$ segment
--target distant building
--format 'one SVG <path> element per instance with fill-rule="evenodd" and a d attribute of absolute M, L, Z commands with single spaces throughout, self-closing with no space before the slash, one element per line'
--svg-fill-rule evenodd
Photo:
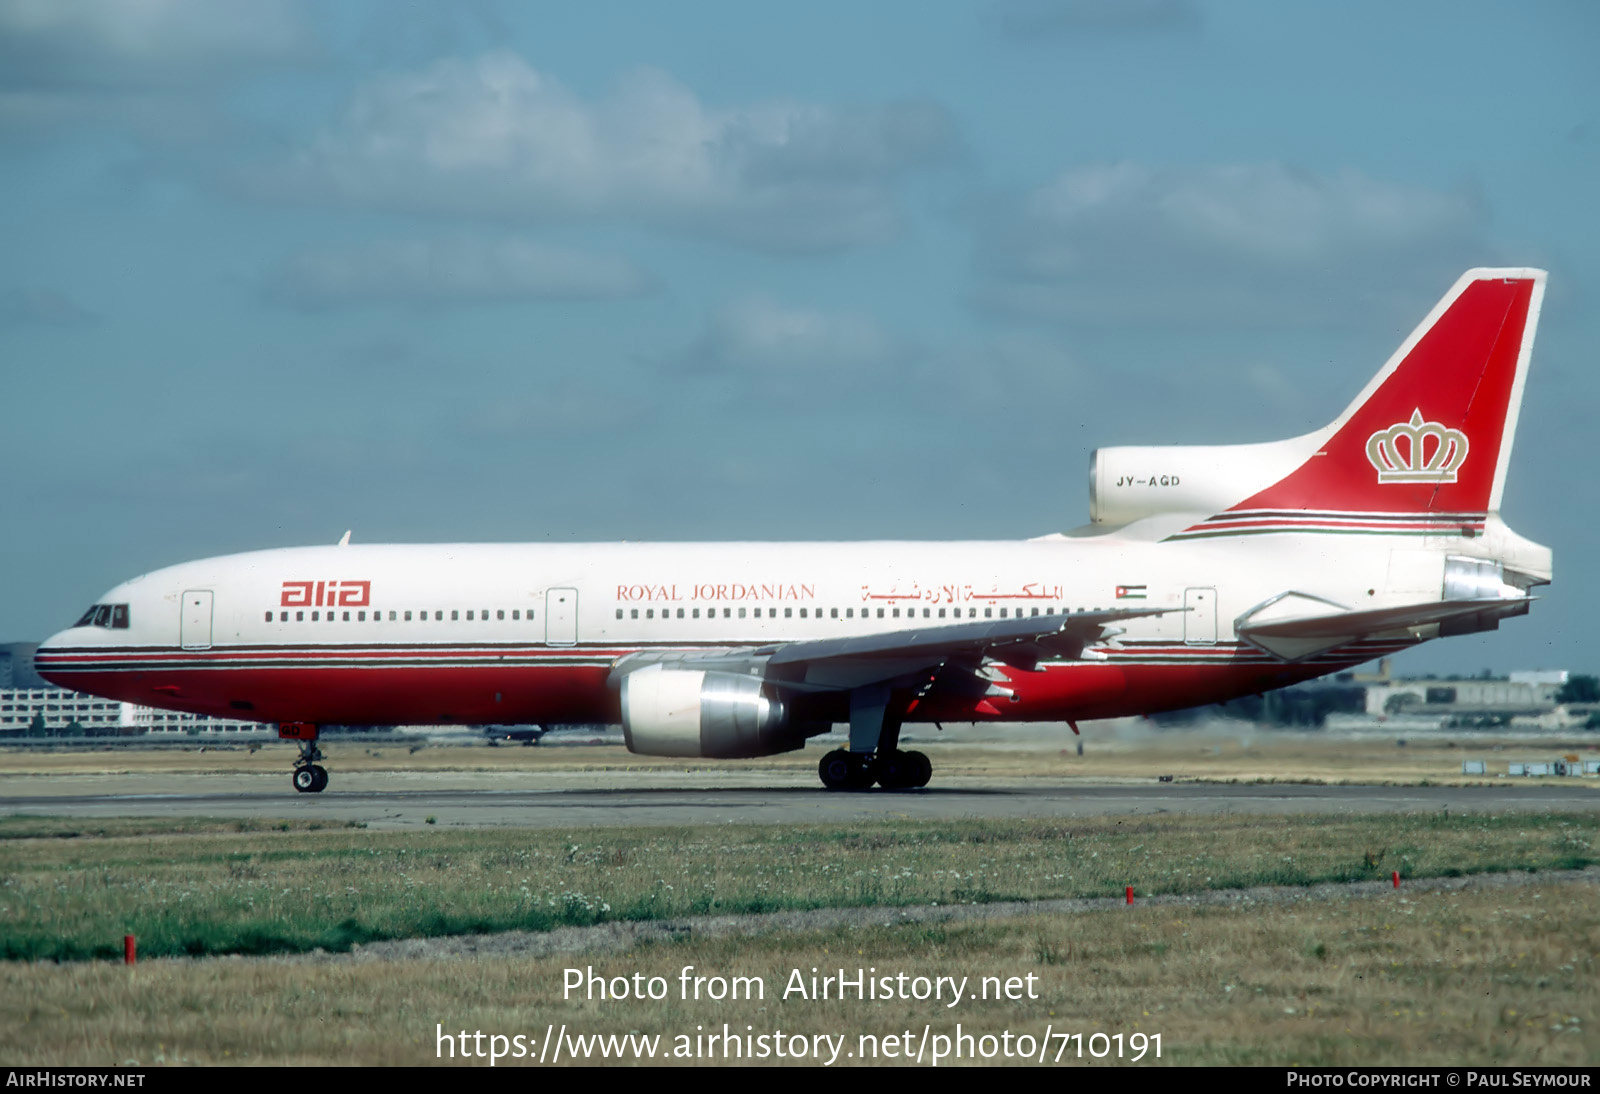
<path fill-rule="evenodd" d="M 102 698 L 46 685 L 42 688 L 0 687 L 0 737 L 31 736 L 30 729 L 45 736 L 61 736 L 63 731 L 75 725 L 87 736 L 110 736 L 216 734 L 276 735 L 276 726 L 174 712 Z"/>
<path fill-rule="evenodd" d="M 34 653 L 37 648 L 36 643 L 9 643 L 0 645 L 0 688 L 48 688 L 52 686 L 34 671 Z"/>

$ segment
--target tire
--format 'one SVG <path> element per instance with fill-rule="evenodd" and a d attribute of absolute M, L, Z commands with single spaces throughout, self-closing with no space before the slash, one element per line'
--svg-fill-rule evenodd
<path fill-rule="evenodd" d="M 297 767 L 292 774 L 292 784 L 297 792 L 304 793 L 315 792 L 321 790 L 321 785 L 315 773 L 315 769 L 311 767 Z"/>
<path fill-rule="evenodd" d="M 927 786 L 931 779 L 932 769 L 931 761 L 925 754 L 918 751 L 910 751 L 903 754 L 909 771 L 909 778 L 905 785 L 909 788 L 921 788 Z"/>
<path fill-rule="evenodd" d="M 893 790 L 905 789 L 914 785 L 913 781 L 918 769 L 909 758 L 910 754 L 896 750 L 892 750 L 881 754 L 874 760 L 872 768 L 876 781 L 881 788 Z"/>
<path fill-rule="evenodd" d="M 833 750 L 822 757 L 818 767 L 818 774 L 824 786 L 830 790 L 852 789 L 852 779 L 856 766 L 852 761 L 850 754 L 844 750 Z"/>
<path fill-rule="evenodd" d="M 315 783 L 309 792 L 315 793 L 319 793 L 326 789 L 329 781 L 329 776 L 325 769 L 319 765 L 314 765 L 311 769 L 315 777 Z"/>

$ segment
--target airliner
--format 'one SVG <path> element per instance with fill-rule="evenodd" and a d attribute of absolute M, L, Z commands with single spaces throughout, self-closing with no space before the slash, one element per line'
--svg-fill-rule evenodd
<path fill-rule="evenodd" d="M 1510 531 L 1499 509 L 1547 274 L 1537 269 L 1468 270 L 1336 420 L 1306 435 L 1269 443 L 1099 448 L 1090 459 L 1088 525 L 1019 542 L 691 543 L 360 545 L 348 542 L 213 557 L 156 571 L 118 585 L 37 651 L 37 669 L 58 686 L 165 709 L 269 722 L 300 747 L 291 782 L 302 793 L 327 787 L 318 731 L 326 725 L 619 723 L 633 753 L 674 757 L 750 758 L 792 751 L 838 724 L 848 724 L 848 745 L 821 756 L 819 778 L 831 790 L 923 788 L 933 772 L 926 754 L 899 748 L 905 723 L 1081 721 L 1192 707 L 1290 685 L 1442 637 L 1489 631 L 1530 609 L 1532 589 L 1552 581 L 1553 552 Z"/>

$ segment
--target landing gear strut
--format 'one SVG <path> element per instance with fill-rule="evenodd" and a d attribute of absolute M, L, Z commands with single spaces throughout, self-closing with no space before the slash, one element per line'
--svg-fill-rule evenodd
<path fill-rule="evenodd" d="M 329 780 L 328 772 L 316 762 L 324 758 L 317 745 L 319 733 L 317 725 L 309 723 L 280 723 L 279 728 L 279 738 L 294 740 L 298 743 L 300 754 L 296 761 L 292 777 L 292 784 L 298 793 L 319 793 L 327 787 Z"/>

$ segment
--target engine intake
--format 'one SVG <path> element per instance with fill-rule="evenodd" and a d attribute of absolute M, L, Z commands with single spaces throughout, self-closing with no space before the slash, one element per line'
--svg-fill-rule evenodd
<path fill-rule="evenodd" d="M 625 743 L 636 754 L 680 757 L 747 758 L 771 755 L 799 749 L 807 737 L 826 730 L 828 726 L 793 722 L 784 703 L 757 677 L 721 672 L 681 669 L 652 665 L 627 674 L 620 683 L 620 700 Z"/>

